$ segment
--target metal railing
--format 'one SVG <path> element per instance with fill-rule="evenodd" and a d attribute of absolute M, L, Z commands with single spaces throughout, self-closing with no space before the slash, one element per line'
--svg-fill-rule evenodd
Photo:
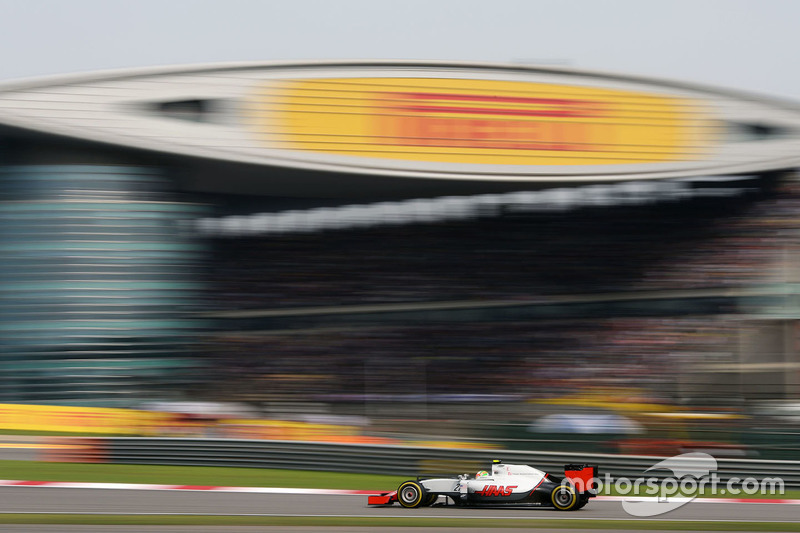
<path fill-rule="evenodd" d="M 48 460 L 162 465 L 213 466 L 293 469 L 408 476 L 472 472 L 485 468 L 495 458 L 506 462 L 528 464 L 555 473 L 561 472 L 566 463 L 586 463 L 598 465 L 601 476 L 636 478 L 645 475 L 646 470 L 665 458 L 650 456 L 520 451 L 502 450 L 429 448 L 423 447 L 252 440 L 184 438 L 101 438 L 85 439 L 77 437 L 64 439 L 73 445 L 49 456 Z M 724 483 L 733 478 L 756 478 L 777 477 L 783 480 L 786 488 L 800 488 L 800 461 L 719 458 L 716 473 Z M 666 477 L 671 473 L 663 469 L 646 472 L 647 477 Z"/>

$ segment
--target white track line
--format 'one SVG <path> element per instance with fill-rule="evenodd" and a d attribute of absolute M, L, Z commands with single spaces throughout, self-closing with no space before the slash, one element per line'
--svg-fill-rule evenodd
<path fill-rule="evenodd" d="M 188 485 L 113 483 L 62 482 L 47 481 L 0 480 L 0 487 L 55 488 L 118 490 L 148 490 L 216 492 L 312 495 L 336 495 L 359 496 L 378 495 L 388 491 L 329 489 L 291 488 L 273 487 L 244 487 L 222 486 Z M 787 504 L 796 505 L 800 504 L 800 499 L 784 499 L 778 498 L 768 499 L 726 498 L 698 498 L 693 501 L 699 503 L 732 504 Z M 659 502 L 659 497 L 642 497 L 598 496 L 595 501 L 624 501 Z M 670 498 L 674 500 L 689 500 L 685 498 Z"/>

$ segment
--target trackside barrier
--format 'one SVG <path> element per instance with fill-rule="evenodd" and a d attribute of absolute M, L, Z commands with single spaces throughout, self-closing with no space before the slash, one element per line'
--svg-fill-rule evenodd
<path fill-rule="evenodd" d="M 107 440 L 103 438 L 86 437 L 72 439 L 68 438 L 51 438 L 44 441 L 45 445 L 41 457 L 42 461 L 56 462 L 110 463 L 106 448 Z"/>
<path fill-rule="evenodd" d="M 407 476 L 472 472 L 483 469 L 496 457 L 510 463 L 531 464 L 546 471 L 561 472 L 566 463 L 587 463 L 599 465 L 601 477 L 608 472 L 613 477 L 665 477 L 671 474 L 663 470 L 645 471 L 665 457 L 646 456 L 473 449 L 449 449 L 403 446 L 383 446 L 360 444 L 314 443 L 298 441 L 267 441 L 228 439 L 111 437 L 103 439 L 91 438 L 92 446 L 79 446 L 83 437 L 57 438 L 53 443 L 74 445 L 60 450 L 57 460 L 69 462 L 88 461 L 129 464 L 216 466 L 316 470 L 340 472 L 386 474 Z M 790 461 L 719 458 L 717 474 L 724 482 L 733 477 L 750 478 L 780 477 L 788 488 L 800 488 L 800 461 Z"/>

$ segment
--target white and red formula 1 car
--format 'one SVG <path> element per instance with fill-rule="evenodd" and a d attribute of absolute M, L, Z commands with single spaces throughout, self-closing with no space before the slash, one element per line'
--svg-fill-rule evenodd
<path fill-rule="evenodd" d="M 474 476 L 467 474 L 442 478 L 420 478 L 403 482 L 396 491 L 368 497 L 369 505 L 390 505 L 396 502 L 407 508 L 430 506 L 437 502 L 440 496 L 445 496 L 445 504 L 451 501 L 458 506 L 489 506 L 522 505 L 534 507 L 549 507 L 565 511 L 581 509 L 596 493 L 597 466 L 578 464 L 564 465 L 564 476 L 556 476 L 527 465 L 508 464 L 496 460 L 491 467 L 491 472 L 481 471 Z"/>

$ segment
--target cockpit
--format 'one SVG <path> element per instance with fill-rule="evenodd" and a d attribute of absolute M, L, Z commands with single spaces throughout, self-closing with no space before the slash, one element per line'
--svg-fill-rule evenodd
<path fill-rule="evenodd" d="M 516 465 L 497 463 L 492 465 L 492 477 L 503 476 L 534 476 L 543 477 L 546 473 L 528 465 Z"/>

